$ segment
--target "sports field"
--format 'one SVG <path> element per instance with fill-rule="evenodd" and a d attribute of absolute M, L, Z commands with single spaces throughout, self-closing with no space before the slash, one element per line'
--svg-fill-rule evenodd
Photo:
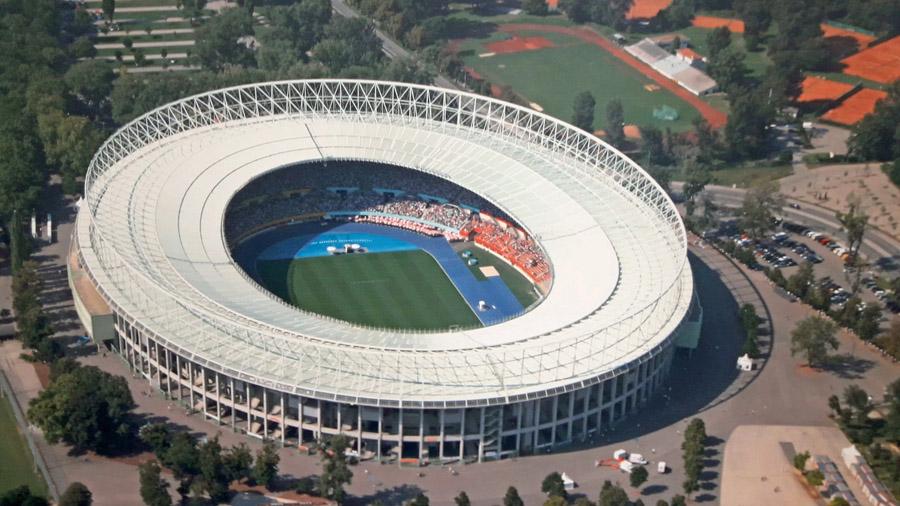
<path fill-rule="evenodd" d="M 471 327 L 481 326 L 480 321 L 435 260 L 426 252 L 419 250 L 358 254 L 258 261 L 256 266 L 259 276 L 270 291 L 299 308 L 361 325 L 386 328 L 441 330 L 452 326 Z"/>
<path fill-rule="evenodd" d="M 18 428 L 8 399 L 0 398 L 0 495 L 9 490 L 22 485 L 28 485 L 32 492 L 40 494 L 46 494 L 46 486 L 40 477 L 35 472 L 30 454 L 22 437 L 18 432 Z"/>
<path fill-rule="evenodd" d="M 485 39 L 470 39 L 462 42 L 459 48 L 465 64 L 492 83 L 511 86 L 517 94 L 540 105 L 546 113 L 568 121 L 572 118 L 574 97 L 580 92 L 589 90 L 596 98 L 595 128 L 604 129 L 606 103 L 616 97 L 623 102 L 626 124 L 653 125 L 663 129 L 669 127 L 676 131 L 687 130 L 698 113 L 690 104 L 666 90 L 658 87 L 644 88 L 655 83 L 607 52 L 590 43 L 568 35 L 546 31 L 523 31 L 515 35 L 522 37 L 541 36 L 552 42 L 554 47 L 481 57 L 485 53 L 490 53 L 491 44 L 514 35 L 496 33 Z M 673 122 L 653 118 L 653 110 L 664 105 L 670 106 L 678 112 L 679 118 Z"/>

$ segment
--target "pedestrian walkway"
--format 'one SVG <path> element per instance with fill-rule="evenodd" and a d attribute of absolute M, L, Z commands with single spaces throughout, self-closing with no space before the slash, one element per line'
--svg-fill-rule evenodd
<path fill-rule="evenodd" d="M 132 45 L 133 48 L 148 48 L 171 47 L 195 46 L 195 40 L 174 40 L 172 41 L 135 42 Z M 95 45 L 95 48 L 99 50 L 104 49 L 126 49 L 123 43 L 101 43 Z"/>

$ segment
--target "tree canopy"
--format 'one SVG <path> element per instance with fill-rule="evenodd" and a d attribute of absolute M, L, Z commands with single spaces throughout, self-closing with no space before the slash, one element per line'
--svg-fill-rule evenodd
<path fill-rule="evenodd" d="M 838 326 L 830 320 L 816 316 L 812 316 L 798 322 L 791 334 L 791 355 L 803 354 L 810 366 L 819 366 L 827 357 L 828 349 L 836 350 L 839 345 L 836 335 Z"/>

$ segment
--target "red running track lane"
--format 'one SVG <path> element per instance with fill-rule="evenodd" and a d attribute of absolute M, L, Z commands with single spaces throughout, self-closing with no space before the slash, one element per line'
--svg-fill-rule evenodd
<path fill-rule="evenodd" d="M 575 37 L 581 40 L 595 45 L 606 51 L 645 76 L 685 101 L 697 110 L 709 124 L 715 128 L 722 128 L 727 123 L 727 115 L 723 112 L 718 110 L 678 85 L 677 83 L 666 78 L 607 39 L 588 29 L 549 25 L 520 23 L 522 24 L 503 24 L 498 27 L 498 31 L 506 32 L 530 31 L 559 33 Z"/>

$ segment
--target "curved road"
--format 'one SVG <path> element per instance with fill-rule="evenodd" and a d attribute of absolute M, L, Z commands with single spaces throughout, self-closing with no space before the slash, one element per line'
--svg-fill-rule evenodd
<path fill-rule="evenodd" d="M 845 238 L 834 211 L 809 203 L 792 199 L 786 199 L 786 203 L 799 205 L 799 209 L 792 208 L 787 206 L 783 208 L 783 217 L 789 221 L 804 225 L 830 235 Z M 861 249 L 862 253 L 874 263 L 880 259 L 889 259 L 896 263 L 900 260 L 900 240 L 880 230 L 873 228 L 867 228 Z M 711 200 L 722 206 L 731 207 L 741 207 L 746 190 L 737 188 L 707 185 L 704 192 Z M 673 189 L 681 190 L 681 183 L 676 182 L 672 183 Z"/>

